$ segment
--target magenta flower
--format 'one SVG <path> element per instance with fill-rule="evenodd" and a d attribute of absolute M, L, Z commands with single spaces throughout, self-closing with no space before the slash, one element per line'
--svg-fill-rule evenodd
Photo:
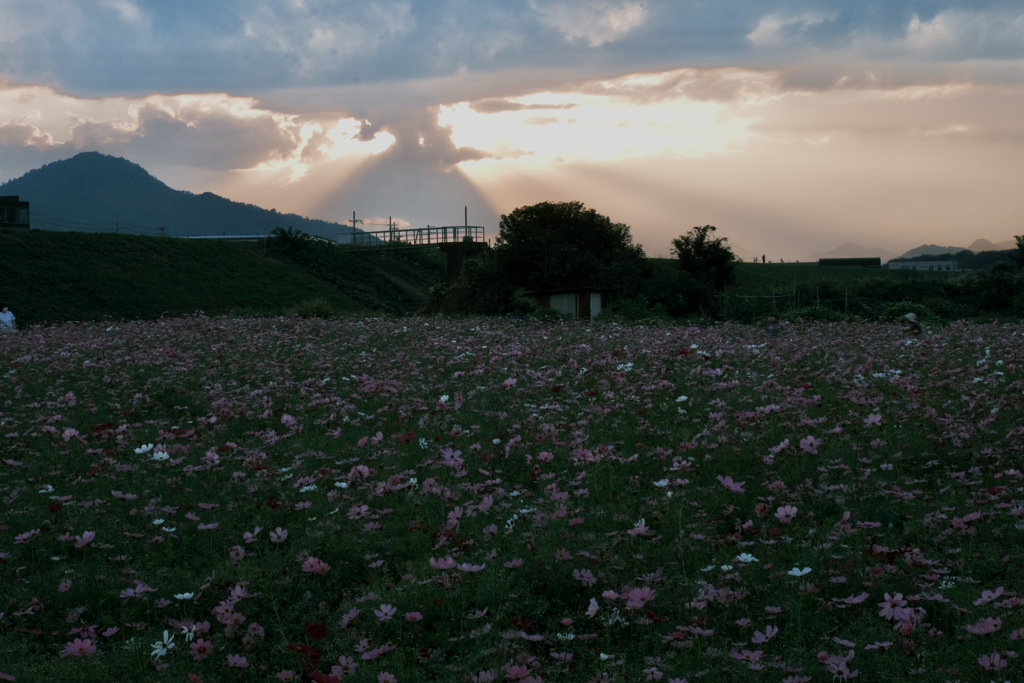
<path fill-rule="evenodd" d="M 744 492 L 744 487 L 745 482 L 736 482 L 729 476 L 718 475 L 717 478 L 720 483 L 731 491 L 736 492 Z"/>
<path fill-rule="evenodd" d="M 422 614 L 414 611 L 415 612 L 408 612 L 404 614 L 404 621 L 411 623 L 423 620 Z"/>
<path fill-rule="evenodd" d="M 94 531 L 84 531 L 81 535 L 75 537 L 76 544 L 76 548 L 81 548 L 93 541 L 96 535 Z"/>
<path fill-rule="evenodd" d="M 767 642 L 777 634 L 779 629 L 774 626 L 770 625 L 766 627 L 765 632 L 755 631 L 751 642 L 755 644 L 759 644 Z"/>

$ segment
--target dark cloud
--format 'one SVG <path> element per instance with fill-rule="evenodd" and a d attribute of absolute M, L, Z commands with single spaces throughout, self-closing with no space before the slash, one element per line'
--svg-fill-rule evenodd
<path fill-rule="evenodd" d="M 479 113 L 491 114 L 514 111 L 533 110 L 566 110 L 574 108 L 576 104 L 527 104 L 515 102 L 504 98 L 489 98 L 484 100 L 471 103 L 471 108 Z"/>

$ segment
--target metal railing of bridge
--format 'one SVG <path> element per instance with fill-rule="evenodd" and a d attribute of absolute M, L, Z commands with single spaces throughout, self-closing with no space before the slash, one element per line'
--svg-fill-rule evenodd
<path fill-rule="evenodd" d="M 464 225 L 460 226 L 428 226 L 420 228 L 393 229 L 380 231 L 358 232 L 340 235 L 339 245 L 353 249 L 389 249 L 427 247 L 453 243 L 472 242 L 482 243 L 486 241 L 484 227 Z"/>

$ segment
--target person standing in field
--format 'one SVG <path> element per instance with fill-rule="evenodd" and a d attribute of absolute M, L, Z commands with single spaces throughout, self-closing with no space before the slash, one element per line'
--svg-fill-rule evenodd
<path fill-rule="evenodd" d="M 781 331 L 781 325 L 779 317 L 773 314 L 769 318 L 764 327 L 766 334 L 771 338 L 777 338 Z"/>
<path fill-rule="evenodd" d="M 906 333 L 913 338 L 918 338 L 924 336 L 924 329 L 919 322 L 915 313 L 910 312 L 903 316 L 905 322 L 904 331 Z"/>
<path fill-rule="evenodd" d="M 4 303 L 0 303 L 0 333 L 7 333 L 15 331 L 15 316 L 8 308 L 7 304 Z"/>

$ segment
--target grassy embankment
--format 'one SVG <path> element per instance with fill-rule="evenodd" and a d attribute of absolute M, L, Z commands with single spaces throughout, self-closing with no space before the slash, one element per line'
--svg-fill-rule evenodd
<path fill-rule="evenodd" d="M 234 242 L 214 240 L 185 240 L 158 237 L 13 230 L 0 230 L 0 299 L 7 302 L 22 325 L 78 320 L 145 319 L 203 312 L 207 314 L 278 314 L 312 309 L 355 314 L 379 313 L 402 314 L 420 310 L 430 286 L 444 277 L 444 255 L 430 251 L 348 254 L 339 250 L 327 268 L 316 269 L 273 253 L 264 242 Z"/>

